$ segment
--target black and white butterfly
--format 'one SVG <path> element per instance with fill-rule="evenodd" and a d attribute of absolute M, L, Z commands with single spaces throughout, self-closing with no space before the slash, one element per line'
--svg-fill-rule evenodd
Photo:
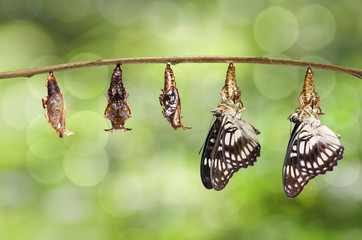
<path fill-rule="evenodd" d="M 260 145 L 256 135 L 261 133 L 247 122 L 241 119 L 241 111 L 237 111 L 231 107 L 227 107 L 223 110 L 218 109 L 213 111 L 216 119 L 209 131 L 204 146 L 201 159 L 201 178 L 204 186 L 208 189 L 222 190 L 227 184 L 232 175 L 241 168 L 245 168 L 253 165 L 259 155 L 260 157 Z"/>
<path fill-rule="evenodd" d="M 292 132 L 284 162 L 283 171 L 283 186 L 287 197 L 292 198 L 298 196 L 308 182 L 319 174 L 324 174 L 328 171 L 332 171 L 333 167 L 337 165 L 337 161 L 343 158 L 344 147 L 339 143 L 340 136 L 332 131 L 326 126 L 320 126 L 320 120 L 315 118 L 313 115 L 306 121 L 297 121 Z"/>

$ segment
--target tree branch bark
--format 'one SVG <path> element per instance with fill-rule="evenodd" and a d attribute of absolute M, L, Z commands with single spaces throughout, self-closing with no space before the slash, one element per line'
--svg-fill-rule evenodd
<path fill-rule="evenodd" d="M 64 71 L 74 69 L 108 65 L 123 64 L 138 64 L 155 63 L 153 64 L 161 63 L 165 64 L 170 63 L 174 65 L 184 63 L 243 63 L 265 64 L 272 65 L 284 65 L 298 67 L 310 67 L 313 69 L 319 69 L 349 74 L 358 78 L 362 79 L 362 70 L 358 69 L 326 64 L 294 60 L 282 59 L 275 58 L 255 57 L 231 56 L 176 56 L 172 57 L 142 57 L 130 58 L 108 59 L 103 59 L 77 62 L 34 68 L 5 72 L 0 72 L 0 79 L 27 77 L 29 78 L 36 75 L 47 73 L 50 71 Z"/>

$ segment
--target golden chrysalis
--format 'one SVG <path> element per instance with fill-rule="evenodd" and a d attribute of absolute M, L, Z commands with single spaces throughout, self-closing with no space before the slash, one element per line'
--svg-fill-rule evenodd
<path fill-rule="evenodd" d="M 307 70 L 304 81 L 303 89 L 298 98 L 299 103 L 299 107 L 288 117 L 292 122 L 301 122 L 305 119 L 309 118 L 311 113 L 315 114 L 314 115 L 317 119 L 322 115 L 323 115 L 322 111 L 320 107 L 320 99 L 317 92 L 315 92 L 314 79 L 314 74 L 310 66 Z"/>
<path fill-rule="evenodd" d="M 129 107 L 127 104 L 127 99 L 129 94 L 126 90 L 123 85 L 122 78 L 122 71 L 120 65 L 122 64 L 117 64 L 117 65 L 113 72 L 111 80 L 110 86 L 106 94 L 106 97 L 108 101 L 108 104 L 105 110 L 105 117 L 111 121 L 112 127 L 111 129 L 105 129 L 105 131 L 112 132 L 116 130 L 120 130 L 124 132 L 131 130 L 130 128 L 125 128 L 124 125 L 126 120 L 131 117 L 131 112 Z"/>
<path fill-rule="evenodd" d="M 239 88 L 237 86 L 235 70 L 233 63 L 230 63 L 228 67 L 225 83 L 225 84 L 220 93 L 222 100 L 220 104 L 225 104 L 231 107 L 235 107 L 240 111 L 245 109 L 241 100 L 241 92 Z"/>
<path fill-rule="evenodd" d="M 47 79 L 46 84 L 48 95 L 42 99 L 43 108 L 47 108 L 47 113 L 44 115 L 50 124 L 56 131 L 60 138 L 62 138 L 64 134 L 68 136 L 75 133 L 68 131 L 65 124 L 66 120 L 66 109 L 64 100 L 61 92 L 57 83 L 56 79 L 53 74 L 53 72 L 49 72 Z"/>

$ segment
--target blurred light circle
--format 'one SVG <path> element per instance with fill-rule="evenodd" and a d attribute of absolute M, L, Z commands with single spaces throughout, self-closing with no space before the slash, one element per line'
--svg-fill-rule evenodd
<path fill-rule="evenodd" d="M 107 86 L 111 78 L 111 73 L 105 68 L 100 67 L 96 68 L 80 69 L 64 72 L 64 80 L 66 89 L 71 93 L 74 97 L 82 99 L 89 99 L 97 97 L 100 95 L 105 94 Z M 81 53 L 71 58 L 68 62 L 74 62 L 85 61 L 95 59 L 101 59 L 101 57 L 95 54 L 91 53 Z"/>
<path fill-rule="evenodd" d="M 84 219 L 90 216 L 93 211 L 93 207 L 89 198 L 85 192 L 73 186 L 61 186 L 50 191 L 45 197 L 44 203 L 42 205 L 46 214 L 52 219 L 57 222 L 66 223 L 73 223 Z"/>
<path fill-rule="evenodd" d="M 155 192 L 145 199 L 142 211 L 140 211 L 140 216 L 141 222 L 144 228 L 156 235 L 160 236 L 164 236 L 173 235 L 180 231 L 185 221 L 185 210 L 183 205 L 174 204 L 170 204 L 170 202 L 176 202 L 177 198 L 171 201 L 170 198 L 175 198 L 175 197 L 162 192 Z M 170 199 L 167 201 L 163 200 L 165 199 Z"/>
<path fill-rule="evenodd" d="M 337 166 L 333 168 L 333 172 L 325 175 L 324 180 L 329 184 L 336 187 L 346 187 L 355 183 L 359 179 L 361 170 L 361 164 L 359 156 L 359 144 L 352 143 L 344 141 L 342 137 L 341 143 L 344 148 L 344 154 L 343 159 L 339 160 Z"/>
<path fill-rule="evenodd" d="M 302 82 L 303 80 L 298 79 L 298 72 L 297 68 L 289 68 L 281 66 L 275 66 L 261 65 L 255 65 L 254 72 L 254 81 L 256 86 L 258 90 L 262 95 L 271 99 L 281 99 L 286 97 L 293 92 L 294 92 L 297 86 L 298 82 Z M 287 56 L 283 56 L 283 58 L 288 58 Z"/>
<path fill-rule="evenodd" d="M 38 16 L 41 11 L 43 6 L 44 0 L 20 0 L 14 1 L 2 0 L 1 3 L 2 10 L 8 18 L 16 20 L 31 20 Z"/>
<path fill-rule="evenodd" d="M 149 240 L 153 240 L 160 239 L 145 229 L 136 227 L 138 228 L 132 228 L 123 230 L 119 235 L 117 239 L 136 239 Z"/>
<path fill-rule="evenodd" d="M 90 140 L 81 140 L 83 141 L 75 142 L 71 145 L 70 144 L 69 150 L 76 154 L 80 156 L 85 157 L 91 156 L 96 154 L 103 150 L 103 146 L 101 146 L 95 142 L 94 142 Z"/>
<path fill-rule="evenodd" d="M 184 25 L 182 20 L 188 21 L 179 5 L 175 2 L 164 0 L 159 1 L 155 1 L 148 3 L 143 15 L 142 16 L 142 20 L 144 24 L 145 30 L 151 34 L 164 39 L 175 42 L 184 37 L 187 31 L 188 31 L 187 26 Z M 214 26 L 214 34 L 216 33 L 215 26 Z"/>
<path fill-rule="evenodd" d="M 54 44 L 52 40 L 42 27 L 33 22 L 25 21 L 10 21 L 12 22 L 7 22 L 0 25 L 0 51 L 2 58 L 0 58 L 0 70 L 3 71 L 9 70 L 9 71 L 21 68 L 25 68 L 37 58 L 40 56 L 52 54 L 54 49 Z"/>
<path fill-rule="evenodd" d="M 68 151 L 64 157 L 64 169 L 67 176 L 74 184 L 81 186 L 88 187 L 96 185 L 105 177 L 108 171 L 108 167 L 109 165 L 107 156 L 105 152 L 101 151 L 91 156 L 84 157 L 74 153 L 72 151 Z"/>
<path fill-rule="evenodd" d="M 43 114 L 40 114 L 34 118 L 30 123 L 28 126 L 27 131 L 26 138 L 28 146 L 32 145 L 32 144 L 40 139 L 45 138 L 52 137 L 56 137 L 58 136 L 55 131 L 49 124 Z"/>
<path fill-rule="evenodd" d="M 89 13 L 93 3 L 93 1 L 89 0 L 82 0 L 72 1 L 64 0 L 62 1 L 46 1 L 45 3 L 46 9 L 48 14 L 52 16 L 62 23 L 74 23 L 82 21 L 83 18 L 87 17 Z M 74 25 L 73 28 L 77 28 L 77 25 Z M 32 0 L 27 0 L 30 1 Z"/>
<path fill-rule="evenodd" d="M 219 3 L 220 7 L 223 11 L 223 18 L 234 24 L 243 25 L 249 24 L 253 22 L 260 12 L 263 10 L 264 6 L 264 0 L 245 0 L 241 1 L 237 0 L 219 0 Z"/>
<path fill-rule="evenodd" d="M 14 128 L 19 129 L 27 129 L 29 122 L 26 116 L 26 99 L 28 99 L 28 90 L 24 82 L 19 82 L 8 85 L 2 95 L 2 105 L 1 109 L 3 118 L 8 125 Z M 41 104 L 40 102 L 39 100 L 39 104 Z"/>
<path fill-rule="evenodd" d="M 76 134 L 63 138 L 65 143 L 70 147 L 74 144 L 78 144 L 83 141 L 92 141 L 93 143 L 98 145 L 97 149 L 103 149 L 107 142 L 109 137 L 110 133 L 104 131 L 104 129 L 107 125 L 109 121 L 103 117 L 102 113 L 98 113 L 91 111 L 80 111 L 70 116 L 67 122 L 67 128 L 72 131 L 76 131 Z"/>
<path fill-rule="evenodd" d="M 143 185 L 139 178 L 139 177 L 126 172 L 116 172 L 107 176 L 100 185 L 98 194 L 100 203 L 104 211 L 113 216 L 122 217 L 127 216 L 133 214 L 137 211 L 143 206 L 144 194 Z"/>
<path fill-rule="evenodd" d="M 9 208 L 13 207 L 19 209 L 27 204 L 31 203 L 37 193 L 37 192 L 33 184 L 34 183 L 26 172 L 27 171 L 8 170 L 4 170 L 0 171 L 0 209 L 6 209 L 10 210 Z"/>
<path fill-rule="evenodd" d="M 265 50 L 271 52 L 281 52 L 286 50 L 293 46 L 293 45 L 297 39 L 299 31 L 297 19 L 295 17 L 290 11 L 284 8 L 280 7 L 270 7 L 260 13 L 256 20 L 254 24 L 254 35 L 255 39 L 260 47 Z"/>
<path fill-rule="evenodd" d="M 336 26 L 335 20 L 333 14 L 325 7 L 321 5 L 316 4 L 312 4 L 304 7 L 298 11 L 296 15 L 300 26 L 300 33 L 298 39 L 298 44 L 304 48 L 308 50 L 317 50 L 323 48 L 329 44 L 333 39 L 335 34 Z"/>
<path fill-rule="evenodd" d="M 116 0 L 98 0 L 98 8 L 100 13 L 103 17 L 106 20 L 110 23 L 116 25 L 127 25 L 133 22 L 138 19 L 139 15 L 143 12 L 143 7 L 145 3 L 142 1 L 136 1 Z"/>
<path fill-rule="evenodd" d="M 26 118 L 29 123 L 33 121 L 36 117 L 38 117 L 41 112 L 44 111 L 44 115 L 46 111 L 47 110 L 43 109 L 41 98 L 40 100 L 39 96 L 37 97 L 28 94 L 27 98 L 24 103 L 24 110 L 26 117 Z M 29 125 L 26 126 L 29 127 Z M 45 117 L 44 118 L 45 120 Z M 46 121 L 47 123 L 47 120 Z"/>
<path fill-rule="evenodd" d="M 51 156 L 47 157 L 41 157 L 37 155 L 30 151 L 28 151 L 26 162 L 28 171 L 33 178 L 37 181 L 44 184 L 54 184 L 59 182 L 64 179 L 65 174 L 63 168 L 63 158 L 59 156 L 60 157 L 55 157 Z"/>
<path fill-rule="evenodd" d="M 337 108 L 341 109 L 342 110 L 348 111 L 354 114 L 359 114 L 361 111 L 361 102 L 360 91 L 355 87 L 357 86 L 352 83 L 346 81 L 344 82 L 341 81 L 336 83 L 336 86 L 334 90 L 331 95 L 336 98 L 337 104 Z"/>
<path fill-rule="evenodd" d="M 66 147 L 61 138 L 54 136 L 50 136 L 46 137 L 40 138 L 33 142 L 29 143 L 28 142 L 29 149 L 32 153 L 42 158 L 54 158 L 62 156 L 65 151 L 66 151 Z"/>
<path fill-rule="evenodd" d="M 346 187 L 354 183 L 359 179 L 360 173 L 360 165 L 359 161 L 352 161 L 354 162 L 353 166 L 351 163 L 349 166 L 340 163 L 338 168 L 334 169 L 333 170 L 333 177 L 332 174 L 331 174 L 325 177 L 325 180 L 332 185 L 338 187 Z M 356 159 L 347 159 L 351 161 L 354 160 L 358 160 Z"/>
<path fill-rule="evenodd" d="M 47 93 L 47 89 L 45 85 L 47 78 L 48 74 L 42 74 L 38 75 L 35 75 L 28 79 L 24 79 L 26 82 L 29 90 L 32 96 L 39 98 L 44 97 Z M 31 63 L 30 63 L 28 67 L 31 68 L 36 68 L 51 65 L 61 64 L 65 62 L 62 59 L 57 56 L 51 55 L 44 55 L 46 56 L 41 56 L 37 58 Z M 56 72 L 56 78 L 63 79 L 63 73 L 65 72 Z"/>

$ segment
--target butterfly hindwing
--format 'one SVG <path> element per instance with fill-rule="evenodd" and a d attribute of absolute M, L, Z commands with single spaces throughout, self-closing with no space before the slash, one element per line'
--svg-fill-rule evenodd
<path fill-rule="evenodd" d="M 306 139 L 301 138 L 301 144 L 299 145 L 300 159 L 300 164 L 302 171 L 306 172 L 310 175 L 324 174 L 328 171 L 332 171 L 334 166 L 336 166 L 338 160 L 342 159 L 343 155 L 344 148 L 339 142 L 339 136 L 332 131 L 326 126 L 319 126 L 313 129 L 310 125 L 306 125 L 305 130 L 311 133 L 311 136 Z M 306 141 L 302 140 L 307 140 L 306 144 L 302 144 Z"/>
<path fill-rule="evenodd" d="M 212 187 L 216 190 L 221 190 L 226 186 L 233 174 L 239 170 L 239 168 L 234 168 L 231 164 L 227 163 L 223 157 L 223 149 L 221 145 L 218 145 L 215 149 L 214 155 L 211 168 L 211 179 Z"/>
<path fill-rule="evenodd" d="M 303 187 L 307 184 L 309 180 L 320 174 L 324 174 L 328 171 L 332 171 L 334 166 L 336 166 L 338 160 L 342 159 L 344 147 L 339 142 L 339 136 L 325 126 L 316 126 L 310 123 L 297 123 L 294 128 L 288 146 L 287 152 L 284 163 L 283 172 L 283 184 L 286 195 L 290 198 L 296 197 L 303 189 Z"/>
<path fill-rule="evenodd" d="M 226 162 L 234 167 L 239 168 L 245 168 L 253 165 L 259 155 L 260 157 L 260 145 L 257 139 L 257 136 L 260 132 L 253 127 L 252 125 L 245 121 L 240 119 L 241 118 L 231 116 L 225 123 L 225 129 L 222 135 L 221 142 L 223 146 L 224 152 L 224 157 Z"/>

